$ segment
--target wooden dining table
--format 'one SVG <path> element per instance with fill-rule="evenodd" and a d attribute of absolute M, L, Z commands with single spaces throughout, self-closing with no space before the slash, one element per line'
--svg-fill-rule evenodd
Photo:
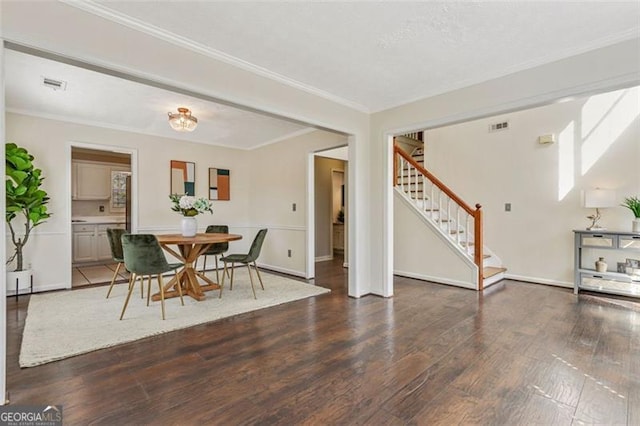
<path fill-rule="evenodd" d="M 205 291 L 220 289 L 220 284 L 213 281 L 207 277 L 202 273 L 195 270 L 195 265 L 198 258 L 201 255 L 213 244 L 234 241 L 242 239 L 241 235 L 234 234 L 214 233 L 199 233 L 192 237 L 186 237 L 180 234 L 164 234 L 156 236 L 161 247 L 169 253 L 184 262 L 184 267 L 177 271 L 176 275 L 166 284 L 164 288 L 165 298 L 179 297 L 178 285 L 182 289 L 182 293 L 200 301 L 206 298 Z M 152 300 L 156 301 L 160 299 L 160 293 L 152 295 Z M 171 246 L 177 246 L 178 250 L 174 250 Z M 206 283 L 201 285 L 199 279 Z"/>

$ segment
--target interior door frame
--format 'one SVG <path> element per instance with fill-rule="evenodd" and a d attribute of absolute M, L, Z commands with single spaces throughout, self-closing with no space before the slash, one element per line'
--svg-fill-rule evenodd
<path fill-rule="evenodd" d="M 69 190 L 66 204 L 67 208 L 67 216 L 69 219 L 68 227 L 69 245 L 69 258 L 71 262 L 67 270 L 68 276 L 66 281 L 69 289 L 72 288 L 73 243 L 72 212 L 72 196 L 71 192 L 72 184 L 72 148 L 83 148 L 101 151 L 121 153 L 130 155 L 131 179 L 131 232 L 136 233 L 138 229 L 138 149 L 113 145 L 107 145 L 87 142 L 69 141 L 66 147 L 67 152 L 66 157 L 66 185 Z"/>

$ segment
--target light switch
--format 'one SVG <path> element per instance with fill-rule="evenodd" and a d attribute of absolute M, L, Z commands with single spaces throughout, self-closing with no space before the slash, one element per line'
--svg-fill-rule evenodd
<path fill-rule="evenodd" d="M 510 212 L 511 210 L 511 203 L 505 203 L 505 210 L 506 212 Z"/>
<path fill-rule="evenodd" d="M 294 211 L 295 213 L 296 209 L 296 203 L 293 203 L 292 206 L 292 211 Z"/>

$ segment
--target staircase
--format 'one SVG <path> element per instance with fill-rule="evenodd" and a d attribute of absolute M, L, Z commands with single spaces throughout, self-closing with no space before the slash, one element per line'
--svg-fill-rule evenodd
<path fill-rule="evenodd" d="M 502 261 L 482 243 L 482 210 L 478 203 L 473 209 L 424 167 L 424 144 L 422 140 L 422 131 L 396 138 L 394 149 L 394 188 L 414 210 L 438 233 L 446 240 L 452 249 L 458 251 L 477 268 L 477 281 L 474 286 L 479 291 L 503 279 L 506 268 L 502 267 Z"/>

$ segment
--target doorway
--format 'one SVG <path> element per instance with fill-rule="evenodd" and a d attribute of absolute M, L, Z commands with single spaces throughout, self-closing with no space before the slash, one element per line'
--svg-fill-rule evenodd
<path fill-rule="evenodd" d="M 342 146 L 317 152 L 312 154 L 313 179 L 313 196 L 311 201 L 313 216 L 313 243 L 309 249 L 313 256 L 314 263 L 332 261 L 338 263 L 343 267 L 347 266 L 348 250 L 347 238 L 348 232 L 348 160 L 348 146 Z"/>
<path fill-rule="evenodd" d="M 124 282 L 129 278 L 125 271 L 115 274 L 117 264 L 113 259 L 106 229 L 115 228 L 133 230 L 135 204 L 135 180 L 136 174 L 134 157 L 135 150 L 118 148 L 114 147 L 71 142 L 69 156 L 71 236 L 71 288 L 108 283 L 115 278 L 116 282 Z"/>

